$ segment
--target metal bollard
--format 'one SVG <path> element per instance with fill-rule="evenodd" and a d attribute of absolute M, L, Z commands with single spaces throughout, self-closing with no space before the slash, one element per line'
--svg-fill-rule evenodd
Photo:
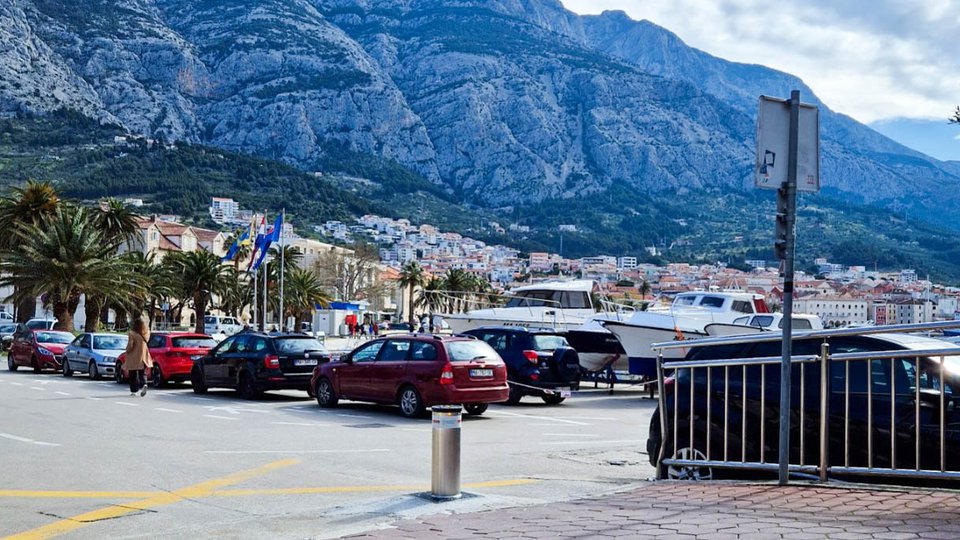
<path fill-rule="evenodd" d="M 431 496 L 435 499 L 454 499 L 461 497 L 460 466 L 461 434 L 461 405 L 439 405 L 432 407 L 432 481 Z"/>

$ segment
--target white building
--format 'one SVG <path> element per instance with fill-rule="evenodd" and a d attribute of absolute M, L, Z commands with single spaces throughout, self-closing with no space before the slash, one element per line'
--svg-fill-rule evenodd
<path fill-rule="evenodd" d="M 823 296 L 817 295 L 794 300 L 794 312 L 818 315 L 825 326 L 834 327 L 843 327 L 853 325 L 861 325 L 867 323 L 869 319 L 869 304 L 867 300 L 840 296 Z"/>
<path fill-rule="evenodd" d="M 617 258 L 617 266 L 619 270 L 632 270 L 638 268 L 638 261 L 636 257 L 626 256 Z"/>
<path fill-rule="evenodd" d="M 213 197 L 209 208 L 209 212 L 214 222 L 221 224 L 234 221 L 239 213 L 239 204 L 231 198 Z"/>

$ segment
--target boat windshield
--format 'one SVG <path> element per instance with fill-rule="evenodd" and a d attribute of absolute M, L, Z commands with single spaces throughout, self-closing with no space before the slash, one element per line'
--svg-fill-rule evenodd
<path fill-rule="evenodd" d="M 592 304 L 588 293 L 583 291 L 570 291 L 532 290 L 530 291 L 521 291 L 507 303 L 506 307 L 558 307 L 564 309 L 591 309 Z"/>
<path fill-rule="evenodd" d="M 693 306 L 695 303 L 698 297 L 693 295 L 688 295 L 686 296 L 678 296 L 674 301 L 674 305 L 679 306 Z"/>

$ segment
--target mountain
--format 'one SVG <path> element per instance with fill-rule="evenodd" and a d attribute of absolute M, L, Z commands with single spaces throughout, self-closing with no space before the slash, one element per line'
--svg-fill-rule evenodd
<path fill-rule="evenodd" d="M 378 188 L 356 192 L 393 212 L 453 224 L 468 217 L 530 224 L 531 237 L 508 239 L 528 247 L 556 247 L 558 224 L 576 224 L 583 234 L 567 236 L 565 245 L 587 250 L 636 250 L 649 244 L 685 246 L 701 257 L 754 254 L 768 243 L 772 194 L 752 188 L 756 104 L 759 94 L 785 96 L 794 88 L 822 108 L 822 195 L 804 195 L 802 206 L 814 212 L 827 208 L 833 222 L 815 224 L 832 230 L 808 236 L 830 244 L 813 246 L 809 255 L 831 251 L 849 233 L 891 251 L 944 237 L 916 220 L 960 230 L 960 162 L 944 163 L 904 147 L 826 106 L 796 77 L 758 65 L 731 63 L 690 47 L 664 28 L 614 12 L 580 17 L 551 0 L 14 0 L 0 5 L 0 115 L 32 117 L 66 109 L 126 132 L 187 144 L 183 148 L 215 148 L 282 161 L 303 171 L 374 177 Z M 109 193 L 156 191 L 157 179 L 139 184 L 136 177 L 119 182 L 94 181 L 96 188 Z M 20 182 L 23 171 L 57 171 L 76 183 L 88 178 L 82 170 L 0 168 L 0 182 Z M 727 236 L 743 236 L 749 245 L 727 246 Z M 231 185 L 220 177 L 214 185 L 226 195 Z M 696 220 L 696 230 L 675 223 Z M 875 223 L 897 223 L 902 232 Z M 354 188 L 342 179 L 339 190 Z"/>

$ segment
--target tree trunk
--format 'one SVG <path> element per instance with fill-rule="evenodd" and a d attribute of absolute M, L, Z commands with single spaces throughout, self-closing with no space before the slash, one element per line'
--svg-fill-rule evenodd
<path fill-rule="evenodd" d="M 293 332 L 299 332 L 302 326 L 304 319 L 304 312 L 300 311 L 297 311 L 294 316 L 294 325 Z"/>
<path fill-rule="evenodd" d="M 205 334 L 205 319 L 207 304 L 207 297 L 203 294 L 198 294 L 194 296 L 194 303 L 196 315 L 196 321 L 195 332 L 199 334 Z"/>
<path fill-rule="evenodd" d="M 97 296 L 87 295 L 85 299 L 84 311 L 85 315 L 84 332 L 96 332 L 98 328 L 100 320 L 100 316 L 102 305 L 102 298 Z"/>
<path fill-rule="evenodd" d="M 73 314 L 69 307 L 67 302 L 57 301 L 52 303 L 53 314 L 57 321 L 53 328 L 54 330 L 72 332 L 73 328 Z"/>
<path fill-rule="evenodd" d="M 36 316 L 36 299 L 32 297 L 22 300 L 16 307 L 16 321 L 19 323 L 24 323 Z"/>

